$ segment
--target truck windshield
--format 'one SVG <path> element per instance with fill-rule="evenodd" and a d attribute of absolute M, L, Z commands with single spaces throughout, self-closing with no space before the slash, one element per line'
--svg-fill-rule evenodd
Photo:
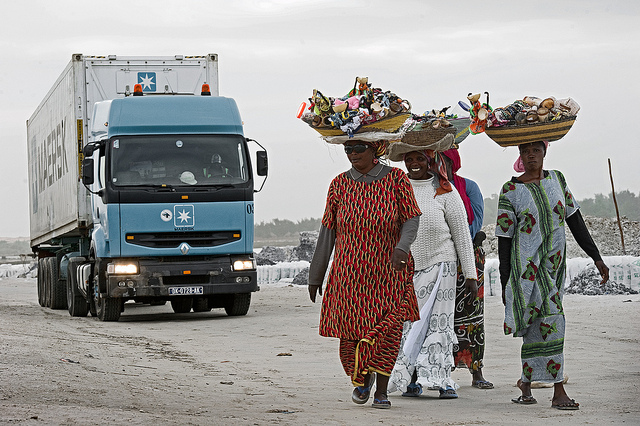
<path fill-rule="evenodd" d="M 248 165 L 242 137 L 237 135 L 154 135 L 152 136 L 131 136 L 114 138 L 110 142 L 110 179 L 113 185 L 120 187 L 129 186 L 203 186 L 232 185 L 248 182 Z"/>

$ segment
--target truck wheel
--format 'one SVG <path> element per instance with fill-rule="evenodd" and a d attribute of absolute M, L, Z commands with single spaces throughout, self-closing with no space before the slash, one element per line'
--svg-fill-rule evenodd
<path fill-rule="evenodd" d="M 243 294 L 235 294 L 231 295 L 226 303 L 225 302 L 224 308 L 228 316 L 241 316 L 246 315 L 249 309 L 251 298 L 251 293 L 245 293 Z"/>
<path fill-rule="evenodd" d="M 86 317 L 89 309 L 88 303 L 79 291 L 77 283 L 77 269 L 83 262 L 85 258 L 79 257 L 76 257 L 69 259 L 67 275 L 67 301 L 68 311 L 71 316 L 78 317 Z"/>
<path fill-rule="evenodd" d="M 209 301 L 208 297 L 195 297 L 193 300 L 193 312 L 207 312 L 211 311 L 212 307 L 209 307 Z"/>
<path fill-rule="evenodd" d="M 49 257 L 47 257 L 42 259 L 43 273 L 42 281 L 43 293 L 43 306 L 49 308 L 51 307 L 51 273 L 49 263 Z"/>
<path fill-rule="evenodd" d="M 97 314 L 98 318 L 102 321 L 118 321 L 122 310 L 122 298 L 100 297 L 95 301 Z"/>
<path fill-rule="evenodd" d="M 65 281 L 60 279 L 58 262 L 56 257 L 47 258 L 50 270 L 51 298 L 50 307 L 53 309 L 67 309 L 66 292 L 66 285 Z"/>
<path fill-rule="evenodd" d="M 37 264 L 37 287 L 38 301 L 39 305 L 44 307 L 45 303 L 44 298 L 45 300 L 44 283 L 44 267 L 43 258 L 39 258 Z"/>
<path fill-rule="evenodd" d="M 174 313 L 187 313 L 191 311 L 193 300 L 191 297 L 180 297 L 182 298 L 171 299 L 171 305 Z"/>

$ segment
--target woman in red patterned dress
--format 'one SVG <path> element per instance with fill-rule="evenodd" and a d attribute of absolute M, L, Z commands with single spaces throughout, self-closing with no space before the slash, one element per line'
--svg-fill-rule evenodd
<path fill-rule="evenodd" d="M 352 401 L 361 405 L 368 401 L 373 383 L 377 380 L 373 408 L 390 408 L 391 404 L 387 397 L 387 386 L 398 352 L 404 321 L 417 321 L 419 316 L 412 279 L 414 262 L 408 251 L 417 231 L 420 213 L 409 181 L 404 171 L 381 164 L 377 159 L 385 153 L 385 142 L 368 142 L 350 140 L 343 144 L 352 168 L 334 178 L 329 187 L 325 211 L 316 249 L 309 271 L 309 298 L 315 303 L 317 293 L 322 295 L 322 284 L 333 250 L 334 254 L 323 299 L 319 330 L 321 336 L 340 338 L 340 358 L 344 369 L 355 387 L 352 393 Z"/>

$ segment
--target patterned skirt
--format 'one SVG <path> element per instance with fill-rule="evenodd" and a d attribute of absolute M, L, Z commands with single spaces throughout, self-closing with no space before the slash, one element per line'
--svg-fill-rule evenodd
<path fill-rule="evenodd" d="M 415 371 L 418 383 L 426 389 L 436 389 L 450 386 L 457 390 L 458 386 L 451 377 L 451 372 L 453 365 L 453 346 L 456 341 L 456 337 L 453 330 L 455 298 L 455 292 L 457 271 L 455 262 L 443 262 L 416 272 L 414 276 L 414 285 L 419 306 L 421 310 L 421 316 L 425 312 L 424 308 L 439 280 L 433 303 L 424 328 L 424 337 L 418 342 L 419 348 L 414 360 L 408 348 L 412 343 L 407 341 L 413 327 L 420 327 L 420 321 L 413 323 L 405 321 L 399 353 L 389 383 L 388 392 L 399 390 L 405 392 L 408 384 L 412 383 L 412 377 Z"/>
<path fill-rule="evenodd" d="M 484 345 L 485 340 L 484 327 L 484 276 L 485 254 L 481 246 L 474 247 L 475 260 L 478 278 L 478 299 L 470 302 L 471 295 L 465 288 L 465 278 L 462 273 L 460 265 L 458 265 L 455 311 L 454 328 L 458 341 L 454 346 L 454 367 L 467 367 L 472 373 L 483 367 Z"/>

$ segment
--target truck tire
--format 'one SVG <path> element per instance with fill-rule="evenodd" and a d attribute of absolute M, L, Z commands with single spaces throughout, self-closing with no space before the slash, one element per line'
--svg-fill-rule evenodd
<path fill-rule="evenodd" d="M 194 297 L 193 302 L 193 312 L 208 312 L 212 309 L 209 305 L 209 298 L 207 297 Z"/>
<path fill-rule="evenodd" d="M 251 293 L 245 293 L 241 294 L 234 294 L 229 297 L 224 306 L 225 312 L 230 316 L 241 316 L 246 315 L 249 309 L 250 305 L 251 297 Z"/>
<path fill-rule="evenodd" d="M 42 259 L 42 263 L 43 269 L 42 267 L 43 275 L 42 279 L 43 295 L 43 306 L 49 308 L 51 307 L 51 274 L 48 257 Z"/>
<path fill-rule="evenodd" d="M 122 298 L 100 297 L 96 301 L 96 309 L 98 318 L 102 321 L 118 321 L 120 317 L 122 309 Z"/>
<path fill-rule="evenodd" d="M 66 290 L 66 282 L 60 278 L 58 262 L 56 257 L 48 257 L 50 272 L 51 294 L 51 300 L 50 305 L 51 309 L 67 309 Z"/>
<path fill-rule="evenodd" d="M 44 277 L 44 267 L 43 258 L 39 258 L 37 264 L 37 286 L 38 302 L 40 306 L 44 307 L 45 305 Z"/>
<path fill-rule="evenodd" d="M 76 257 L 69 259 L 67 275 L 67 305 L 69 314 L 74 317 L 86 317 L 89 310 L 89 306 L 86 300 L 80 292 L 77 283 L 77 268 L 84 262 L 84 258 L 80 257 Z"/>
<path fill-rule="evenodd" d="M 191 311 L 193 300 L 191 297 L 179 297 L 181 298 L 171 299 L 171 305 L 174 313 L 187 313 Z"/>

